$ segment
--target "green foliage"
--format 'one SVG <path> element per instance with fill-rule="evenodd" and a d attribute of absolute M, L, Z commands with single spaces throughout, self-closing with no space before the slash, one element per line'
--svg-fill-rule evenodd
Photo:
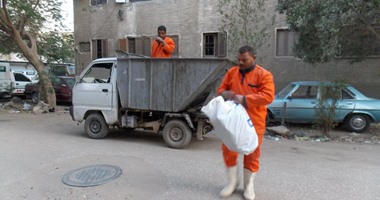
<path fill-rule="evenodd" d="M 338 124 L 334 121 L 336 114 L 336 109 L 338 109 L 338 102 L 342 97 L 342 89 L 347 87 L 347 83 L 344 81 L 338 81 L 331 83 L 323 83 L 320 87 L 320 97 L 315 107 L 316 115 L 316 119 L 314 125 L 317 129 L 321 131 L 325 136 L 329 136 L 328 133 Z"/>
<path fill-rule="evenodd" d="M 299 39 L 294 48 L 295 55 L 310 63 L 320 63 L 327 62 L 336 57 L 348 57 L 360 60 L 367 56 L 376 55 L 380 55 L 380 0 L 359 1 L 337 0 L 305 0 L 301 1 L 297 0 L 278 0 L 277 10 L 281 13 L 285 13 L 287 17 L 287 22 L 293 30 L 299 33 Z"/>
<path fill-rule="evenodd" d="M 272 19 L 272 24 L 273 24 L 275 17 L 273 14 L 272 18 L 266 13 L 265 6 L 265 0 L 219 0 L 218 7 L 218 11 L 222 18 L 222 25 L 221 30 L 228 33 L 228 57 L 235 58 L 239 47 L 246 45 L 250 45 L 256 50 L 264 45 L 264 44 L 268 38 L 267 30 L 268 30 L 270 23 L 268 23 L 269 19 Z"/>
<path fill-rule="evenodd" d="M 20 57 L 24 57 L 24 52 L 17 47 L 15 40 L 11 35 L 11 27 L 8 25 L 10 21 L 19 32 L 24 42 L 30 47 L 32 47 L 34 39 L 37 45 L 37 50 L 42 62 L 65 62 L 74 56 L 73 35 L 69 36 L 59 33 L 66 30 L 66 28 L 62 23 L 61 7 L 62 1 L 52 0 L 24 0 L 22 1 L 4 1 L 5 4 L 4 9 L 0 9 L 0 53 L 5 54 L 14 53 Z"/>
<path fill-rule="evenodd" d="M 63 63 L 72 62 L 74 57 L 74 40 L 73 35 L 72 33 L 68 33 L 64 34 L 54 32 L 50 32 L 45 36 L 46 38 L 39 43 L 38 53 L 45 59 L 44 61 L 48 63 Z"/>

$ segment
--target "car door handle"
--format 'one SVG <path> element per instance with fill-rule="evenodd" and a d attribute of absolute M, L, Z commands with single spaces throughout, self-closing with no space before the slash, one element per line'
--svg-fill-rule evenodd
<path fill-rule="evenodd" d="M 351 105 L 355 103 L 352 102 L 347 102 L 347 105 Z"/>
<path fill-rule="evenodd" d="M 102 92 L 108 92 L 108 89 L 102 89 Z"/>
<path fill-rule="evenodd" d="M 311 104 L 316 104 L 316 102 L 311 102 Z"/>

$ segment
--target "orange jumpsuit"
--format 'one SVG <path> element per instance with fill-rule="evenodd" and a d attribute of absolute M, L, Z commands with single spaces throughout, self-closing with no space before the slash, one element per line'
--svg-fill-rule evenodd
<path fill-rule="evenodd" d="M 239 66 L 236 66 L 228 70 L 221 84 L 218 89 L 218 95 L 224 91 L 231 90 L 237 95 L 244 95 L 246 100 L 246 109 L 254 126 L 258 136 L 258 147 L 253 153 L 244 156 L 244 168 L 248 169 L 253 172 L 257 172 L 259 169 L 259 165 L 260 149 L 266 126 L 266 116 L 267 112 L 266 105 L 270 104 L 274 99 L 275 85 L 274 87 L 273 77 L 271 73 L 260 66 L 256 64 L 255 68 L 251 71 L 248 72 L 243 76 L 239 70 Z M 222 148 L 224 160 L 227 167 L 231 167 L 237 164 L 238 153 L 231 151 L 222 143 Z"/>
<path fill-rule="evenodd" d="M 162 58 L 170 58 L 172 53 L 173 52 L 175 48 L 175 44 L 173 40 L 169 37 L 165 37 L 164 41 L 166 44 L 164 47 L 163 44 L 159 44 L 154 40 L 151 47 L 151 57 Z"/>

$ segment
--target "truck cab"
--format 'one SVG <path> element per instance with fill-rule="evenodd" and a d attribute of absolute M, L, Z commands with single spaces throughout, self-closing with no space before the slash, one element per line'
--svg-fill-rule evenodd
<path fill-rule="evenodd" d="M 172 148 L 182 148 L 189 144 L 194 135 L 199 140 L 203 140 L 203 135 L 213 129 L 206 115 L 200 111 L 203 105 L 207 103 L 215 93 L 216 85 L 231 63 L 227 59 L 181 58 L 152 58 L 131 54 L 119 53 L 116 58 L 103 58 L 94 60 L 84 69 L 73 88 L 73 106 L 69 108 L 73 121 L 84 122 L 85 131 L 90 138 L 99 139 L 107 136 L 110 126 L 128 130 L 137 128 L 151 131 L 162 135 L 165 142 Z"/>

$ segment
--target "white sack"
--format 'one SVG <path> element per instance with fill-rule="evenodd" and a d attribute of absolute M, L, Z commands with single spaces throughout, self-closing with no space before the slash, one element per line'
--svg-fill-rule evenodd
<path fill-rule="evenodd" d="M 258 144 L 258 137 L 254 127 L 250 119 L 248 114 L 243 106 L 232 101 L 224 101 L 223 97 L 219 96 L 210 101 L 210 102 L 200 110 L 205 113 L 209 118 L 215 130 L 216 134 L 223 142 L 229 150 L 233 151 L 247 155 L 253 152 L 257 148 Z"/>

